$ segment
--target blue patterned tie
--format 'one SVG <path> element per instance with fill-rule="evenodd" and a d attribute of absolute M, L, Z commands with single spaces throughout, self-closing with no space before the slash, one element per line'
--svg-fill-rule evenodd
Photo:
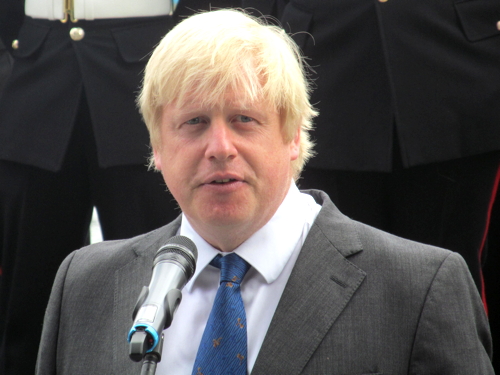
<path fill-rule="evenodd" d="M 198 351 L 193 370 L 192 375 L 224 375 L 247 374 L 247 339 L 246 316 L 240 290 L 240 283 L 251 266 L 236 254 L 232 253 L 223 257 L 219 255 L 213 259 L 210 264 L 221 269 L 220 284 Z"/>

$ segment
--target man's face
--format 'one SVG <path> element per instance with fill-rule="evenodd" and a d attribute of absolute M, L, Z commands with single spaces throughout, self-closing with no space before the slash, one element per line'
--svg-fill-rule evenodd
<path fill-rule="evenodd" d="M 157 167 L 162 173 L 168 187 L 192 225 L 208 242 L 224 251 L 232 251 L 220 242 L 220 237 L 229 236 L 237 242 L 231 245 L 237 246 L 265 224 L 274 214 L 286 195 L 292 179 L 291 162 L 297 158 L 299 150 L 299 132 L 291 142 L 285 142 L 282 135 L 279 114 L 263 102 L 242 106 L 234 95 L 227 95 L 224 107 L 202 108 L 197 100 L 180 106 L 175 103 L 164 106 L 161 123 L 160 147 L 154 149 L 154 159 Z"/>

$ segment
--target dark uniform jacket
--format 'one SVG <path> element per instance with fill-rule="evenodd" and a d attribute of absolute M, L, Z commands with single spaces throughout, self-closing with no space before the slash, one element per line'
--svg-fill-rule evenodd
<path fill-rule="evenodd" d="M 315 72 L 313 76 L 316 88 L 311 99 L 320 111 L 316 129 L 312 134 L 317 144 L 318 155 L 309 162 L 307 166 L 326 169 L 369 171 L 391 171 L 394 136 L 401 151 L 401 159 L 405 167 L 455 159 L 500 150 L 500 1 L 493 0 L 243 0 L 243 6 L 253 7 L 265 14 L 274 13 L 286 30 L 293 34 Z"/>
<path fill-rule="evenodd" d="M 99 166 L 103 168 L 124 165 L 145 165 L 150 152 L 149 145 L 149 135 L 136 106 L 136 99 L 145 65 L 154 47 L 173 26 L 177 19 L 201 9 L 207 10 L 212 6 L 223 7 L 233 5 L 231 0 L 208 1 L 194 0 L 181 0 L 173 16 L 115 19 L 106 19 L 63 23 L 27 17 L 23 18 L 23 0 L 2 0 L 0 16 L 0 36 L 6 45 L 11 46 L 14 36 L 18 41 L 18 49 L 12 50 L 15 60 L 11 77 L 6 86 L 0 105 L 0 159 L 38 167 L 55 172 L 60 169 L 72 132 L 83 87 L 89 106 L 98 156 Z M 82 28 L 85 34 L 82 40 L 73 40 L 70 36 L 70 30 L 76 27 Z"/>

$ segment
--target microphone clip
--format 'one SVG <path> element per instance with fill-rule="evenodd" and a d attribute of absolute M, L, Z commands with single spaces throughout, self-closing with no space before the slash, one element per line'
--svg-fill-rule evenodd
<path fill-rule="evenodd" d="M 167 294 L 163 303 L 164 311 L 157 311 L 160 307 L 154 304 L 148 305 L 143 305 L 149 293 L 149 288 L 144 286 L 138 298 L 133 314 L 134 321 L 139 311 L 141 310 L 143 318 L 137 321 L 130 331 L 128 336 L 129 346 L 129 356 L 133 361 L 140 362 L 148 353 L 156 353 L 159 362 L 161 359 L 161 349 L 157 349 L 161 341 L 162 344 L 163 335 L 161 332 L 157 332 L 155 328 L 148 323 L 154 322 L 158 313 L 163 314 L 165 321 L 162 328 L 165 329 L 171 325 L 175 311 L 176 311 L 182 299 L 182 294 L 180 290 L 176 289 L 171 289 Z"/>
<path fill-rule="evenodd" d="M 137 362 L 142 360 L 143 362 L 141 370 L 141 375 L 155 375 L 157 363 L 161 361 L 161 354 L 162 352 L 164 335 L 162 333 L 159 339 L 158 343 L 154 349 L 147 351 L 147 348 L 150 344 L 150 337 L 146 332 L 141 330 L 134 333 L 130 342 L 130 351 L 129 355 L 131 359 Z"/>

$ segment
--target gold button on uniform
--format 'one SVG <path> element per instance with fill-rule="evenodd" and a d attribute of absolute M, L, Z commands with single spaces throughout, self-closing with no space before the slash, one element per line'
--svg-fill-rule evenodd
<path fill-rule="evenodd" d="M 17 50 L 19 47 L 19 42 L 16 38 L 16 40 L 13 40 L 12 44 L 12 48 L 15 50 Z"/>
<path fill-rule="evenodd" d="M 85 35 L 85 33 L 83 29 L 79 27 L 76 27 L 71 29 L 69 34 L 70 34 L 71 39 L 75 41 L 79 41 L 83 39 Z"/>
<path fill-rule="evenodd" d="M 500 21 L 498 21 L 496 25 L 497 26 L 497 30 L 499 30 L 500 32 Z"/>
<path fill-rule="evenodd" d="M 389 0 L 377 0 L 380 2 L 387 2 Z"/>

